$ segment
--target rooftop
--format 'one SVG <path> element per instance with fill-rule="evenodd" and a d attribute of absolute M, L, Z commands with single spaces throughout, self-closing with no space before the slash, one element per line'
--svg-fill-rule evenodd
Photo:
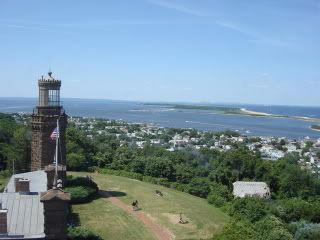
<path fill-rule="evenodd" d="M 14 182 L 15 178 L 22 178 L 30 180 L 30 192 L 43 192 L 47 191 L 47 175 L 45 171 L 41 170 L 37 171 L 29 172 L 18 174 L 16 174 L 12 176 L 11 177 L 4 191 L 4 192 L 11 193 L 15 192 L 15 186 Z"/>
<path fill-rule="evenodd" d="M 268 185 L 264 182 L 250 182 L 238 181 L 233 183 L 233 188 L 234 186 L 233 193 L 234 195 L 240 197 L 245 197 L 246 195 L 253 196 L 268 196 L 270 195 L 270 191 Z"/>
<path fill-rule="evenodd" d="M 0 193 L 0 200 L 2 204 L 2 209 L 7 209 L 8 236 L 1 236 L 0 239 L 21 239 L 25 238 L 30 239 L 36 239 L 45 237 L 44 230 L 44 223 L 43 204 L 40 200 L 40 195 L 36 193 L 36 194 L 5 193 L 4 193 Z"/>

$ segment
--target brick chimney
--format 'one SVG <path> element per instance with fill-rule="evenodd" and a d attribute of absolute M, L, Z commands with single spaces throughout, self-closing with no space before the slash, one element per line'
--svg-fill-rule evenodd
<path fill-rule="evenodd" d="M 0 235 L 6 234 L 8 233 L 7 226 L 7 216 L 8 210 L 6 209 L 2 209 L 2 203 L 0 203 Z"/>
<path fill-rule="evenodd" d="M 18 177 L 19 178 L 15 178 L 15 188 L 16 192 L 30 192 L 30 180 L 26 178 Z"/>
<path fill-rule="evenodd" d="M 44 227 L 45 231 L 46 239 L 58 239 L 63 240 L 67 239 L 67 223 L 68 203 L 70 200 L 70 194 L 59 189 L 51 189 L 46 192 L 42 193 L 40 200 L 44 205 Z"/>
<path fill-rule="evenodd" d="M 51 164 L 45 167 L 45 171 L 47 174 L 47 189 L 52 189 L 53 187 L 54 178 L 55 172 L 55 164 Z M 62 186 L 64 187 L 66 180 L 66 166 L 64 165 L 58 164 L 58 175 L 57 179 L 61 179 L 62 181 Z"/>

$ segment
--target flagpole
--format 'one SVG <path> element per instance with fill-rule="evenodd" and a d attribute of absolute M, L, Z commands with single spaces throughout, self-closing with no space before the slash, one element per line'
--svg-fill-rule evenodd
<path fill-rule="evenodd" d="M 56 143 L 55 158 L 55 170 L 54 183 L 54 187 L 57 187 L 58 170 L 58 150 L 59 132 L 60 134 L 59 129 L 59 119 L 57 119 L 57 128 Z"/>

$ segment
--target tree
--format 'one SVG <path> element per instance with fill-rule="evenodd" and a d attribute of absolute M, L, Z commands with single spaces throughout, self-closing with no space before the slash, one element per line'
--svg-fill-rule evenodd
<path fill-rule="evenodd" d="M 88 166 L 85 156 L 81 153 L 71 153 L 67 154 L 67 166 L 69 170 L 73 170 L 76 171 L 85 170 Z"/>
<path fill-rule="evenodd" d="M 210 183 L 210 192 L 207 198 L 208 202 L 211 204 L 213 204 L 218 207 L 222 207 L 225 203 L 232 200 L 233 198 L 233 196 L 229 189 L 224 185 L 218 183 L 212 182 L 214 183 Z"/>
<path fill-rule="evenodd" d="M 7 146 L 5 151 L 7 156 L 7 168 L 12 169 L 14 163 L 14 168 L 16 173 L 19 172 L 25 172 L 29 171 L 31 162 L 31 158 L 30 135 L 30 131 L 26 128 L 23 126 L 21 126 L 14 131 L 13 136 L 11 140 L 11 144 Z"/>
<path fill-rule="evenodd" d="M 189 166 L 182 164 L 180 164 L 176 166 L 176 181 L 180 183 L 187 184 L 189 183 L 194 176 L 195 174 L 193 168 L 192 168 Z"/>
<path fill-rule="evenodd" d="M 30 156 L 29 159 L 25 151 L 29 151 L 28 147 L 30 143 L 22 131 L 26 127 L 20 126 L 16 123 L 14 118 L 11 115 L 0 113 L 0 169 L 12 169 L 13 161 L 17 162 L 17 168 L 18 172 L 27 169 L 27 163 L 22 163 L 25 161 L 30 161 Z M 21 144 L 20 146 L 18 145 L 19 141 Z M 15 148 L 15 147 L 17 147 L 17 152 Z"/>
<path fill-rule="evenodd" d="M 146 159 L 146 163 L 145 170 L 144 174 L 149 176 L 162 178 L 166 178 L 169 180 L 174 180 L 174 170 L 173 165 L 171 161 L 167 159 L 158 157 L 152 157 Z"/>
<path fill-rule="evenodd" d="M 126 146 L 128 145 L 123 145 L 116 150 L 114 155 L 114 159 L 111 165 L 112 168 L 114 169 L 121 170 L 125 170 L 130 171 L 130 166 L 132 159 L 134 159 L 136 156 L 136 151 L 131 147 Z"/>
<path fill-rule="evenodd" d="M 105 167 L 107 165 L 111 164 L 113 160 L 113 153 L 111 151 L 107 151 L 105 152 L 98 152 L 93 158 L 94 163 L 99 167 Z"/>
<path fill-rule="evenodd" d="M 292 235 L 288 230 L 283 222 L 274 216 L 267 216 L 256 223 L 254 227 L 257 232 L 259 235 L 257 239 L 258 240 L 293 240 L 293 236 Z"/>
<path fill-rule="evenodd" d="M 274 210 L 274 213 L 282 219 L 287 222 L 294 222 L 298 221 L 302 219 L 311 221 L 313 211 L 312 206 L 312 204 L 302 199 L 296 198 L 291 198 L 289 199 L 284 199 L 280 201 L 279 202 L 279 207 Z"/>
<path fill-rule="evenodd" d="M 229 214 L 239 219 L 247 220 L 253 223 L 260 220 L 261 219 L 267 214 L 267 208 L 266 204 L 264 200 L 256 197 L 245 197 L 243 198 L 236 198 L 233 202 L 229 211 Z"/>
<path fill-rule="evenodd" d="M 295 240 L 319 240 L 320 238 L 320 224 L 306 224 L 305 226 L 297 230 L 296 234 L 295 235 Z"/>
<path fill-rule="evenodd" d="M 208 178 L 193 178 L 189 184 L 188 185 L 188 193 L 189 193 L 196 196 L 200 197 L 205 198 L 207 197 L 210 191 L 210 185 L 208 180 L 206 179 Z"/>
<path fill-rule="evenodd" d="M 215 237 L 214 240 L 257 240 L 258 236 L 258 232 L 257 234 L 251 223 L 233 220 L 225 226 L 221 234 Z"/>
<path fill-rule="evenodd" d="M 145 160 L 140 157 L 141 158 L 136 158 L 132 160 L 130 167 L 131 167 L 131 171 L 134 172 L 138 173 L 143 174 L 145 170 Z"/>
<path fill-rule="evenodd" d="M 69 157 L 68 159 L 69 154 L 73 153 L 73 155 L 69 155 L 74 159 L 71 159 L 71 161 L 74 160 L 76 155 L 78 155 L 78 160 L 81 160 L 81 165 L 84 161 L 87 167 L 92 165 L 93 163 L 93 157 L 95 153 L 94 148 L 92 141 L 87 138 L 85 133 L 84 130 L 73 127 L 68 127 L 66 132 L 67 142 L 67 164 L 68 166 Z M 74 163 L 69 164 L 73 166 Z M 84 160 L 83 159 L 84 156 Z"/>
<path fill-rule="evenodd" d="M 210 168 L 211 170 L 210 175 L 210 179 L 228 186 L 231 187 L 233 182 L 244 179 L 244 178 L 251 179 L 255 179 L 255 172 L 257 167 L 261 164 L 262 160 L 258 158 L 247 149 L 245 148 L 238 148 L 238 149 L 225 152 L 218 155 L 218 156 L 214 155 L 214 157 L 210 159 Z"/>
<path fill-rule="evenodd" d="M 313 196 L 319 193 L 319 186 L 320 188 L 319 180 L 315 179 L 307 170 L 303 170 L 297 165 L 289 165 L 285 167 L 285 171 L 281 174 L 280 181 L 280 186 L 279 190 L 281 195 L 288 198 L 293 197 L 298 197 L 307 198 L 311 196 Z"/>

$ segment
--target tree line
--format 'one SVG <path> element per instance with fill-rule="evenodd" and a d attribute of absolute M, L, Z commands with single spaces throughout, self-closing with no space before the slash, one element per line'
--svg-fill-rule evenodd
<path fill-rule="evenodd" d="M 231 239 L 320 239 L 320 179 L 308 170 L 303 168 L 298 164 L 299 156 L 294 154 L 288 154 L 283 158 L 276 161 L 268 161 L 261 159 L 258 153 L 252 152 L 242 143 L 235 144 L 232 150 L 222 152 L 206 148 L 198 150 L 186 148 L 182 150 L 171 152 L 162 147 L 156 147 L 146 143 L 143 148 L 138 148 L 135 144 L 119 140 L 115 134 L 94 135 L 92 139 L 87 137 L 86 131 L 71 124 L 67 130 L 67 164 L 68 170 L 87 171 L 93 168 L 109 169 L 115 172 L 126 172 L 128 176 L 142 176 L 146 179 L 158 179 L 157 183 L 178 189 L 203 198 L 207 198 L 208 202 L 220 208 L 231 216 L 231 220 L 216 240 Z M 11 170 L 14 161 L 16 171 L 28 171 L 30 166 L 30 127 L 16 123 L 12 116 L 0 114 L 0 166 L 2 170 Z M 232 182 L 241 181 L 265 181 L 269 186 L 272 193 L 272 200 L 265 200 L 252 197 L 234 198 L 232 194 Z"/>
<path fill-rule="evenodd" d="M 86 137 L 85 131 L 71 126 L 67 132 L 68 143 L 67 148 L 68 169 L 77 170 L 87 170 L 94 167 L 127 173 L 128 177 L 145 176 L 140 179 L 147 179 L 147 177 L 160 179 L 159 184 L 172 187 L 203 198 L 207 198 L 208 202 L 228 213 L 232 218 L 222 233 L 217 239 L 301 239 L 320 239 L 320 180 L 308 170 L 300 167 L 298 163 L 299 156 L 295 154 L 289 154 L 277 161 L 262 160 L 259 154 L 251 151 L 243 144 L 239 143 L 231 150 L 223 152 L 206 148 L 199 150 L 187 149 L 171 152 L 162 147 L 153 146 L 147 143 L 143 148 L 139 148 L 134 144 L 120 141 L 115 134 L 97 135 L 91 139 Z M 265 181 L 269 186 L 272 193 L 272 199 L 268 201 L 252 197 L 234 198 L 232 194 L 232 183 L 236 181 Z"/>
<path fill-rule="evenodd" d="M 16 173 L 29 171 L 31 162 L 31 131 L 30 127 L 16 122 L 12 115 L 0 113 L 0 169 L 9 172 L 15 171 Z"/>

